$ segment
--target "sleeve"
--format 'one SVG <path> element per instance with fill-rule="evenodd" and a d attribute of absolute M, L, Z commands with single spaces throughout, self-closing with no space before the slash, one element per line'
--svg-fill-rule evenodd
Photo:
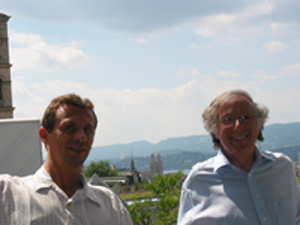
<path fill-rule="evenodd" d="M 5 175 L 0 175 L 0 224 L 9 224 L 8 215 L 11 212 L 6 209 L 9 208 L 10 204 L 11 203 L 6 201 L 11 199 L 6 195 L 7 189 L 7 179 L 9 179 L 9 176 Z"/>
<path fill-rule="evenodd" d="M 114 213 L 111 214 L 114 215 L 119 218 L 118 224 L 121 225 L 133 225 L 133 223 L 129 213 L 125 205 L 122 201 L 121 198 L 111 191 L 109 189 L 110 195 L 111 193 L 112 205 L 112 209 L 114 209 Z"/>
<path fill-rule="evenodd" d="M 129 214 L 126 208 L 124 208 L 124 213 L 123 214 L 124 216 L 122 220 L 122 225 L 133 225 L 133 223 Z"/>
<path fill-rule="evenodd" d="M 185 188 L 185 185 L 183 185 L 181 193 L 180 202 L 179 208 L 178 215 L 177 225 L 186 225 L 191 224 L 191 221 L 190 221 L 192 217 L 187 215 L 190 214 L 190 211 L 193 207 L 191 196 L 189 190 Z"/>
<path fill-rule="evenodd" d="M 297 208 L 296 223 L 298 225 L 300 225 L 300 187 L 298 183 L 297 186 Z"/>
<path fill-rule="evenodd" d="M 120 225 L 133 225 L 133 223 L 129 213 L 123 202 L 121 200 L 117 195 L 115 195 L 116 201 L 118 201 L 119 206 L 121 215 L 120 216 Z"/>

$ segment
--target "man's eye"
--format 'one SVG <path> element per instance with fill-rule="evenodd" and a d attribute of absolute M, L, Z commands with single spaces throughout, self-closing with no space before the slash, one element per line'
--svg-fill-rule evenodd
<path fill-rule="evenodd" d="M 67 125 L 66 130 L 70 131 L 74 131 L 75 129 L 76 128 L 72 125 L 69 126 L 68 127 Z"/>
<path fill-rule="evenodd" d="M 234 120 L 234 118 L 230 117 L 226 117 L 223 119 L 223 123 L 228 124 L 232 123 Z"/>
<path fill-rule="evenodd" d="M 240 119 L 241 119 L 241 122 L 246 123 L 247 123 L 251 122 L 254 117 L 255 116 L 246 115 L 242 115 Z"/>
<path fill-rule="evenodd" d="M 86 134 L 91 133 L 93 132 L 92 128 L 88 128 L 90 127 L 84 129 L 85 133 L 88 133 Z"/>

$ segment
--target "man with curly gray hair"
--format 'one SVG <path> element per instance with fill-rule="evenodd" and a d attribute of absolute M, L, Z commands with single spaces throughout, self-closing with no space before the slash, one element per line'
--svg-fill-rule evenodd
<path fill-rule="evenodd" d="M 281 153 L 277 153 L 266 151 L 260 151 L 255 144 L 257 140 L 264 141 L 262 131 L 268 115 L 267 107 L 257 104 L 247 92 L 242 90 L 233 90 L 224 93 L 213 100 L 203 113 L 204 126 L 211 136 L 215 150 L 219 150 L 216 156 L 195 165 L 184 182 L 182 189 L 178 218 L 178 225 L 196 224 L 207 225 L 238 225 L 249 224 L 253 225 L 260 224 L 278 225 L 287 224 L 300 224 L 300 190 L 295 174 L 293 162 L 286 156 Z"/>

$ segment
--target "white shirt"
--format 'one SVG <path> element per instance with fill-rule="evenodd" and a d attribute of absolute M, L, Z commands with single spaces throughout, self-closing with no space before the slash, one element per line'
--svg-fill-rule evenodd
<path fill-rule="evenodd" d="M 183 184 L 180 204 L 178 216 L 178 225 L 291 225 L 300 224 L 300 191 L 298 183 L 296 179 L 294 166 L 290 159 L 283 154 L 256 150 L 256 159 L 249 173 L 241 170 L 231 164 L 221 151 L 214 157 L 195 165 Z"/>
<path fill-rule="evenodd" d="M 78 190 L 70 199 L 54 182 L 43 166 L 34 174 L 26 177 L 20 177 L 5 175 L 0 175 L 0 225 L 5 225 L 14 224 L 18 225 L 27 224 L 58 225 L 62 224 L 89 225 L 95 224 L 112 225 L 130 225 L 132 222 L 128 212 L 118 197 L 113 192 L 106 188 L 99 186 L 92 186 L 87 183 L 85 178 L 82 175 L 83 188 Z"/>

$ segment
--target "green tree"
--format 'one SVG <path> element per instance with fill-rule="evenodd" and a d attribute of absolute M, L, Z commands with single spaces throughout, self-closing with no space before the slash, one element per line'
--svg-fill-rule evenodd
<path fill-rule="evenodd" d="M 153 218 L 151 210 L 153 204 L 151 200 L 147 200 L 143 201 L 139 198 L 135 198 L 134 200 L 133 198 L 133 204 L 129 206 L 128 205 L 128 210 L 133 221 L 135 225 L 150 225 Z"/>
<path fill-rule="evenodd" d="M 118 172 L 114 170 L 112 170 L 108 161 L 101 161 L 97 162 L 91 161 L 91 163 L 84 169 L 84 173 L 87 178 L 90 178 L 95 172 L 98 176 L 103 177 L 117 176 Z"/>
<path fill-rule="evenodd" d="M 177 223 L 178 208 L 180 199 L 181 187 L 182 183 L 181 181 L 184 175 L 182 171 L 180 171 L 174 174 L 157 175 L 154 180 L 146 184 L 145 188 L 151 191 L 153 195 L 159 202 L 155 203 L 150 200 L 148 201 L 141 201 L 141 199 L 135 200 L 133 204 L 128 207 L 130 213 L 133 220 L 134 224 L 149 225 L 147 224 L 166 225 L 172 225 Z M 151 209 L 156 212 L 154 217 L 150 210 Z"/>

